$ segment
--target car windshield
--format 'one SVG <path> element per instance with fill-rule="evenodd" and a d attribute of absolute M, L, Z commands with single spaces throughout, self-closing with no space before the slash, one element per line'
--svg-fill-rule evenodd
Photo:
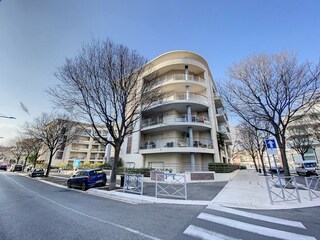
<path fill-rule="evenodd" d="M 316 167 L 316 163 L 304 163 L 304 166 L 307 168 Z"/>
<path fill-rule="evenodd" d="M 93 170 L 89 172 L 90 176 L 104 173 L 103 170 L 99 169 L 95 170 Z"/>

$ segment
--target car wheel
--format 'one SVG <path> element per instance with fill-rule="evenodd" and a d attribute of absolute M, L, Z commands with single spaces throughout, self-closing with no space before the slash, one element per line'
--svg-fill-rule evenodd
<path fill-rule="evenodd" d="M 103 182 L 99 185 L 102 187 L 106 185 L 106 182 Z"/>
<path fill-rule="evenodd" d="M 85 182 L 83 182 L 81 186 L 81 189 L 84 191 L 88 190 L 87 189 L 87 183 Z"/>
<path fill-rule="evenodd" d="M 67 187 L 70 188 L 71 188 L 71 182 L 69 181 L 67 181 Z"/>

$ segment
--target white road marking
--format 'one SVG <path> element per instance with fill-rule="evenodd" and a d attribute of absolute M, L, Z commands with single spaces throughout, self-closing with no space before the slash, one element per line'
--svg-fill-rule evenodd
<path fill-rule="evenodd" d="M 212 209 L 214 210 L 228 213 L 245 217 L 263 221 L 268 222 L 284 225 L 300 228 L 306 229 L 306 227 L 300 222 L 294 221 L 278 218 L 268 216 L 252 213 L 224 207 L 216 205 L 212 205 L 207 207 L 208 209 Z"/>
<path fill-rule="evenodd" d="M 133 233 L 153 240 L 162 240 L 160 239 L 147 234 L 145 234 L 141 232 L 124 226 L 108 221 L 101 219 L 95 217 L 76 210 L 59 203 L 48 198 L 40 194 L 29 189 L 11 178 L 8 178 L 17 184 L 18 185 L 25 189 L 54 204 L 68 210 L 80 215 L 90 218 L 97 221 L 111 225 Z"/>
<path fill-rule="evenodd" d="M 205 229 L 192 225 L 190 225 L 184 232 L 184 234 L 194 237 L 201 238 L 199 239 L 206 240 L 241 240 L 239 239 L 233 238 L 225 235 L 210 231 L 210 230 Z"/>
<path fill-rule="evenodd" d="M 222 217 L 216 216 L 209 214 L 205 213 L 201 213 L 197 218 L 208 221 L 223 225 L 234 228 L 266 236 L 280 239 L 289 240 L 296 239 L 313 240 L 317 240 L 314 237 L 305 235 L 298 234 L 270 228 L 264 227 L 259 226 L 242 222 Z"/>

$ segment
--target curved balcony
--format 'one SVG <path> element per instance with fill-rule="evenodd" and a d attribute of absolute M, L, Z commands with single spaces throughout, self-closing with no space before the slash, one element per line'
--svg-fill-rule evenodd
<path fill-rule="evenodd" d="M 166 94 L 163 98 L 159 99 L 153 103 L 151 108 L 162 107 L 165 111 L 167 106 L 173 103 L 176 104 L 175 108 L 179 111 L 181 112 L 186 109 L 186 104 L 191 105 L 194 111 L 199 111 L 197 112 L 205 111 L 208 107 L 208 97 L 205 96 L 200 94 L 189 92 L 173 92 Z"/>
<path fill-rule="evenodd" d="M 193 115 L 192 114 L 191 119 L 190 123 L 185 115 L 180 116 L 176 115 L 167 115 L 163 116 L 161 115 L 155 117 L 144 119 L 141 124 L 141 131 L 150 131 L 157 128 L 161 128 L 164 130 L 173 128 L 178 127 L 180 126 L 184 128 L 190 126 L 194 127 L 194 130 L 198 131 L 205 130 L 211 127 L 211 124 L 209 118 L 204 116 L 199 116 Z"/>
<path fill-rule="evenodd" d="M 167 83 L 173 81 L 187 81 L 197 83 L 205 86 L 206 84 L 205 79 L 199 76 L 194 75 L 190 74 L 189 73 L 186 80 L 186 74 L 173 74 L 169 75 L 164 75 L 160 76 L 159 81 L 159 83 Z"/>
<path fill-rule="evenodd" d="M 193 142 L 190 146 L 189 139 L 177 138 L 164 138 L 166 139 L 161 139 L 150 141 L 146 141 L 141 145 L 140 146 L 140 153 L 143 154 L 148 154 L 166 152 L 188 152 L 209 153 L 213 154 L 214 153 L 213 148 L 213 142 L 209 139 L 198 139 L 194 138 Z"/>

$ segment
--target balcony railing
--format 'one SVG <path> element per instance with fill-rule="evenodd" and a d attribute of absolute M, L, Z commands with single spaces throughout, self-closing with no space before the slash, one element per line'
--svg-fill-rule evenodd
<path fill-rule="evenodd" d="M 165 97 L 154 102 L 154 104 L 161 104 L 165 102 L 178 101 L 185 100 L 189 101 L 188 100 L 200 103 L 207 104 L 208 104 L 208 99 L 206 96 L 199 94 L 188 92 L 180 92 L 178 93 L 173 93 L 165 95 Z"/>
<path fill-rule="evenodd" d="M 229 133 L 230 132 L 228 127 L 226 126 L 228 125 L 221 125 L 219 126 L 218 127 L 218 131 L 222 133 Z"/>
<path fill-rule="evenodd" d="M 184 74 L 173 74 L 171 75 L 165 75 L 160 77 L 159 82 L 162 83 L 168 82 L 171 81 L 182 80 L 186 80 L 186 75 Z M 199 76 L 188 74 L 188 76 L 187 80 L 190 81 L 199 82 L 197 83 L 205 84 L 205 79 Z"/>
<path fill-rule="evenodd" d="M 71 148 L 72 151 L 87 151 L 90 149 L 86 148 Z"/>
<path fill-rule="evenodd" d="M 169 115 L 164 116 L 166 117 L 160 116 L 154 117 L 142 120 L 142 128 L 153 126 L 161 124 L 183 123 L 187 123 L 188 121 L 187 117 L 185 116 Z M 189 123 L 198 123 L 203 124 L 210 125 L 210 122 L 208 117 L 193 115 L 191 117 L 191 122 Z"/>
<path fill-rule="evenodd" d="M 165 138 L 167 139 L 162 139 L 150 141 L 145 141 L 140 147 L 141 150 L 146 149 L 166 148 L 174 148 L 172 147 L 179 148 L 190 147 L 212 149 L 213 147 L 212 141 L 209 139 L 198 139 L 194 138 L 192 144 L 190 144 L 188 139 L 178 138 Z"/>

